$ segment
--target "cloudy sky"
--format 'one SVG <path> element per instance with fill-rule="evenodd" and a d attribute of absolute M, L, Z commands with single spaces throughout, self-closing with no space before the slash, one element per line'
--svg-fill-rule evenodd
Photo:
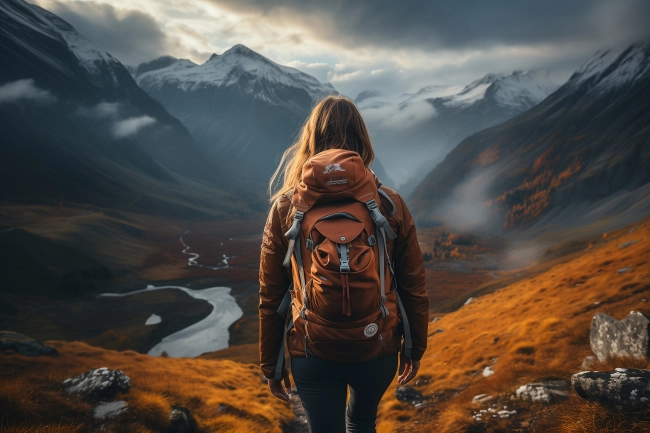
<path fill-rule="evenodd" d="M 543 68 L 572 71 L 598 49 L 650 38 L 650 2 L 646 0 L 547 0 L 543 1 L 499 0 L 403 0 L 399 2 L 389 0 L 131 0 L 29 0 L 57 14 L 68 21 L 93 42 L 127 64 L 133 65 L 166 54 L 202 63 L 214 52 L 219 54 L 233 45 L 242 43 L 280 64 L 293 66 L 331 83 L 341 92 L 353 97 L 362 90 L 374 89 L 389 93 L 412 92 L 425 85 L 440 84 L 465 84 L 490 72 L 505 72 Z"/>

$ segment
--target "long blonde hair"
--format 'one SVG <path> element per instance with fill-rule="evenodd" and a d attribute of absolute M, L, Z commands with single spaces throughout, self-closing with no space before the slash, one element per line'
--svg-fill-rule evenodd
<path fill-rule="evenodd" d="M 270 200 L 272 203 L 278 198 L 291 192 L 300 180 L 303 164 L 311 157 L 325 150 L 332 149 L 345 149 L 357 152 L 367 168 L 374 160 L 374 153 L 368 131 L 364 121 L 353 101 L 346 97 L 337 95 L 326 97 L 316 105 L 302 127 L 300 135 L 297 141 L 285 151 L 279 165 L 270 180 L 269 187 Z"/>

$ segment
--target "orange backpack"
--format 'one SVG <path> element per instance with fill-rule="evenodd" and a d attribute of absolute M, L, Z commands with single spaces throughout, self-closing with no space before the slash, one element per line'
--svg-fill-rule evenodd
<path fill-rule="evenodd" d="M 292 267 L 293 283 L 277 312 L 289 319 L 278 359 L 276 378 L 281 379 L 287 333 L 294 333 L 304 345 L 306 357 L 310 354 L 337 362 L 362 362 L 383 355 L 385 341 L 392 337 L 398 322 L 403 321 L 405 355 L 410 358 L 411 342 L 408 321 L 396 290 L 396 283 L 392 265 L 387 249 L 387 238 L 394 240 L 396 236 L 379 208 L 380 199 L 388 200 L 394 212 L 394 204 L 385 192 L 378 187 L 375 177 L 356 152 L 338 149 L 332 149 L 317 154 L 304 164 L 301 181 L 293 193 L 292 202 L 295 212 L 292 226 L 285 234 L 289 243 L 284 265 Z"/>

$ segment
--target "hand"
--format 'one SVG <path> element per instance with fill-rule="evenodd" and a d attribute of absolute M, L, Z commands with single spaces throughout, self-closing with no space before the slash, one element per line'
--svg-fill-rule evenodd
<path fill-rule="evenodd" d="M 288 372 L 285 368 L 283 371 L 283 379 L 268 379 L 268 385 L 271 392 L 274 396 L 284 401 L 289 402 L 289 396 L 285 388 L 289 390 L 291 385 L 289 378 Z M 284 381 L 284 387 L 281 385 Z"/>
<path fill-rule="evenodd" d="M 420 361 L 414 361 L 400 353 L 400 358 L 399 375 L 397 381 L 400 385 L 404 385 L 411 381 L 417 374 L 420 366 Z"/>

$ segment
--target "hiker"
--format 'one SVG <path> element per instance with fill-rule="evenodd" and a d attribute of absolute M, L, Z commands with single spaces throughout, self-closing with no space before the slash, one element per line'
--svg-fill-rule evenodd
<path fill-rule="evenodd" d="M 344 96 L 328 96 L 316 105 L 303 127 L 298 140 L 285 153 L 270 183 L 271 205 L 263 235 L 260 265 L 260 364 L 273 395 L 288 402 L 290 383 L 285 360 L 285 346 L 289 351 L 291 372 L 312 433 L 375 432 L 378 404 L 398 371 L 397 383 L 406 384 L 416 376 L 427 344 L 428 308 L 424 268 L 413 219 L 403 199 L 393 190 L 382 185 L 369 168 L 374 156 L 369 134 L 361 115 L 352 101 Z M 351 390 L 346 409 L 347 387 Z"/>

